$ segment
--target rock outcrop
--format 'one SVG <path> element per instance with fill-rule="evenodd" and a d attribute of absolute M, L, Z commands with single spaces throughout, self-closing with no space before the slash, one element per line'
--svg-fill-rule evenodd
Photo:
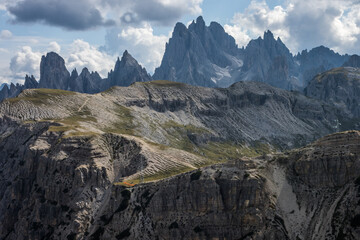
<path fill-rule="evenodd" d="M 33 75 L 30 76 L 26 75 L 25 78 L 25 80 L 23 88 L 26 89 L 31 89 L 36 88 L 38 87 L 38 83 Z"/>
<path fill-rule="evenodd" d="M 50 52 L 42 57 L 40 65 L 40 75 L 39 88 L 43 88 L 60 89 L 66 90 L 68 89 L 70 74 L 66 68 L 64 59 L 54 52 Z"/>
<path fill-rule="evenodd" d="M 30 76 L 26 75 L 24 85 L 22 85 L 18 83 L 16 85 L 12 83 L 10 85 L 4 84 L 0 90 L 0 103 L 3 99 L 15 97 L 25 89 L 34 88 L 38 87 L 38 83 L 35 79 L 33 75 Z"/>
<path fill-rule="evenodd" d="M 38 83 L 33 76 L 30 77 L 26 74 L 24 85 L 18 84 L 17 85 L 11 84 L 10 88 L 6 85 L 2 85 L 0 92 L 0 101 L 7 98 L 15 97 L 25 89 L 41 88 L 58 89 L 92 94 L 100 92 L 114 86 L 128 86 L 135 82 L 143 82 L 152 80 L 151 76 L 146 71 L 127 51 L 125 51 L 120 61 L 118 58 L 114 70 L 111 70 L 108 75 L 108 79 L 102 79 L 100 75 L 96 72 L 91 72 L 85 67 L 79 75 L 76 69 L 72 70 L 71 76 L 66 68 L 64 59 L 56 53 L 51 52 L 44 56 L 42 58 L 40 66 L 40 81 Z"/>
<path fill-rule="evenodd" d="M 355 117 L 360 118 L 360 68 L 345 67 L 333 69 L 318 75 L 311 81 L 305 90 L 306 95 L 313 98 L 322 100 L 339 108 L 343 109 L 347 116 Z"/>
<path fill-rule="evenodd" d="M 319 46 L 310 50 L 311 51 L 304 50 L 300 53 L 299 53 L 294 57 L 296 62 L 299 64 L 301 76 L 304 82 L 303 87 L 306 87 L 309 82 L 318 74 L 336 67 L 339 67 L 343 65 L 345 61 L 347 61 L 349 57 L 348 55 L 341 55 L 328 48 L 323 46 Z"/>
<path fill-rule="evenodd" d="M 215 87 L 227 87 L 238 81 L 256 81 L 265 82 L 273 86 L 289 90 L 302 90 L 313 77 L 317 74 L 335 67 L 341 67 L 348 58 L 348 55 L 341 55 L 325 47 L 321 46 L 313 49 L 309 51 L 305 50 L 295 56 L 292 55 L 280 38 L 276 39 L 270 30 L 265 32 L 263 38 L 251 40 L 245 48 L 238 48 L 233 37 L 227 34 L 222 27 L 217 22 L 213 22 L 207 27 L 202 17 L 199 17 L 196 21 L 190 24 L 188 28 L 183 23 L 177 23 L 174 29 L 172 37 L 166 45 L 166 49 L 160 67 L 156 69 L 153 78 L 155 79 L 176 81 L 198 86 Z"/>
<path fill-rule="evenodd" d="M 2 87 L 6 87 L 4 86 L 8 84 L 4 83 L 0 85 L 0 91 L 4 88 Z"/>
<path fill-rule="evenodd" d="M 202 157 L 144 141 L 137 137 L 107 133 L 86 136 L 68 135 L 55 131 L 53 123 L 41 121 L 32 123 L 22 123 L 3 115 L 0 120 L 0 239 L 154 239 L 159 236 L 165 239 L 294 239 L 359 239 L 359 203 L 360 132 L 354 131 L 330 135 L 304 148 L 284 154 L 267 155 L 255 158 L 242 158 L 240 154 L 227 162 L 199 168 L 167 178 L 164 173 L 173 171 L 165 165 L 171 162 L 196 167 L 201 165 Z M 162 160 L 163 174 L 139 184 L 130 186 L 120 181 L 127 176 L 142 173 L 143 169 Z M 227 149 L 222 147 L 221 152 L 226 153 Z"/>
<path fill-rule="evenodd" d="M 78 76 L 76 69 L 73 71 L 70 78 L 69 87 L 72 91 L 74 91 L 82 93 L 89 93 L 91 94 L 100 92 L 105 89 L 104 87 L 105 81 L 100 76 L 97 72 L 91 72 L 91 74 L 87 68 L 83 68 L 82 72 Z"/>
<path fill-rule="evenodd" d="M 343 67 L 349 67 L 360 68 L 360 56 L 359 56 L 355 54 L 351 56 L 350 57 L 343 65 Z"/>
<path fill-rule="evenodd" d="M 235 74 L 242 65 L 242 61 L 238 57 L 241 51 L 238 48 L 233 38 L 225 32 L 221 25 L 215 22 L 211 22 L 210 26 L 206 26 L 203 17 L 199 16 L 196 21 L 191 23 L 188 28 L 183 23 L 177 23 L 173 32 L 172 37 L 166 45 L 166 49 L 160 67 L 156 69 L 153 77 L 154 79 L 167 80 L 181 82 L 193 85 L 209 87 L 222 86 L 226 87 L 235 81 L 231 75 Z"/>
<path fill-rule="evenodd" d="M 151 76 L 147 73 L 146 69 L 141 66 L 126 50 L 123 54 L 121 61 L 118 57 L 114 69 L 109 72 L 107 81 L 108 87 L 117 86 L 129 86 L 135 82 L 144 82 L 152 80 Z"/>
<path fill-rule="evenodd" d="M 71 92 L 52 90 L 33 90 L 25 91 L 18 97 L 0 104 L 0 114 L 18 117 L 22 120 L 45 119 L 59 118 L 61 112 L 61 118 L 75 116 L 85 111 L 84 119 L 97 119 L 87 123 L 87 127 L 83 127 L 81 131 L 102 131 L 110 126 L 128 133 L 136 134 L 158 143 L 172 146 L 177 148 L 188 147 L 188 150 L 199 151 L 197 144 L 230 139 L 240 143 L 254 144 L 258 141 L 282 148 L 290 148 L 303 145 L 334 131 L 333 127 L 336 122 L 350 121 L 345 114 L 343 119 L 339 117 L 344 112 L 340 109 L 304 96 L 298 93 L 290 92 L 272 87 L 264 83 L 254 82 L 239 82 L 226 89 L 202 88 L 174 82 L 162 81 L 154 81 L 145 83 L 137 83 L 127 87 L 115 87 L 101 94 L 93 95 L 83 95 Z M 130 109 L 118 108 L 119 113 L 113 110 L 109 111 L 109 107 L 120 105 Z M 75 109 L 80 109 L 79 112 L 71 113 Z M 119 116 L 124 122 L 118 122 Z M 345 126 L 345 130 L 354 126 Z"/>
<path fill-rule="evenodd" d="M 271 31 L 264 32 L 264 37 L 255 40 L 251 40 L 244 51 L 244 65 L 242 69 L 242 75 L 240 79 L 245 80 L 251 80 L 265 82 L 273 86 L 285 89 L 296 89 L 301 88 L 302 82 L 295 78 L 297 69 L 296 68 L 293 57 L 289 50 L 279 38 L 276 41 Z"/>

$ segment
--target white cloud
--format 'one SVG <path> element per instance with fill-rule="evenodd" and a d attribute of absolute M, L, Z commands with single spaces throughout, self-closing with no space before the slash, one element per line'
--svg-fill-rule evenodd
<path fill-rule="evenodd" d="M 83 0 L 72 1 L 66 0 L 61 1 L 55 0 L 28 0 L 24 1 L 18 0 L 0 0 L 6 3 L 0 3 L 0 10 L 7 10 L 10 14 L 14 23 L 23 22 L 28 23 L 32 23 L 36 22 L 64 28 L 70 30 L 84 30 L 102 26 L 113 26 L 115 23 L 135 26 L 144 22 L 149 22 L 164 25 L 172 25 L 183 16 L 189 14 L 194 15 L 198 15 L 202 13 L 201 5 L 204 0 L 179 0 L 175 1 L 171 0 Z"/>
<path fill-rule="evenodd" d="M 8 30 L 2 30 L 0 33 L 0 39 L 11 39 L 12 37 L 12 33 Z"/>
<path fill-rule="evenodd" d="M 204 0 L 179 0 L 175 1 L 171 0 L 120 0 L 101 0 L 102 6 L 101 4 L 102 11 L 111 16 L 120 16 L 120 24 L 138 26 L 146 22 L 154 24 L 167 25 L 167 26 L 172 25 L 183 16 L 187 14 L 194 15 L 200 15 L 202 12 L 201 5 Z"/>
<path fill-rule="evenodd" d="M 71 45 L 68 51 L 70 54 L 66 62 L 66 66 L 70 72 L 72 69 L 77 68 L 78 72 L 82 70 L 82 68 L 87 67 L 91 71 L 97 71 L 102 77 L 106 77 L 108 72 L 112 69 L 115 63 L 115 58 L 105 53 L 100 51 L 96 48 L 83 40 L 77 39 Z"/>
<path fill-rule="evenodd" d="M 153 72 L 155 68 L 159 66 L 165 50 L 165 46 L 168 36 L 162 35 L 154 35 L 153 30 L 150 24 L 146 23 L 141 27 L 137 28 L 129 27 L 121 31 L 118 35 L 117 43 L 120 48 L 120 51 L 124 51 L 126 49 L 150 72 Z"/>
<path fill-rule="evenodd" d="M 281 5 L 270 8 L 265 1 L 252 1 L 246 10 L 242 13 L 236 13 L 233 18 L 231 25 L 225 25 L 225 30 L 235 38 L 240 47 L 245 45 L 247 40 L 251 38 L 256 38 L 269 28 L 275 36 L 279 36 L 292 51 L 294 53 L 305 48 L 310 49 L 320 45 L 324 45 L 339 51 L 343 53 L 347 52 L 352 53 L 358 53 L 358 48 L 360 41 L 360 2 L 356 0 L 336 0 L 332 1 L 322 0 L 305 1 L 301 0 L 288 0 Z"/>
<path fill-rule="evenodd" d="M 57 53 L 59 54 L 61 50 L 61 48 L 59 44 L 57 42 L 53 41 L 49 43 L 48 51 L 52 51 Z"/>
<path fill-rule="evenodd" d="M 9 51 L 8 50 L 4 48 L 0 48 L 0 53 L 8 53 Z"/>
<path fill-rule="evenodd" d="M 251 39 L 249 35 L 247 33 L 245 29 L 238 25 L 226 25 L 228 24 L 224 25 L 224 28 L 227 33 L 234 37 L 239 47 L 246 46 Z"/>
<path fill-rule="evenodd" d="M 165 50 L 165 46 L 167 41 L 171 35 L 171 32 L 169 32 L 168 36 L 162 35 L 155 35 L 152 26 L 148 23 L 143 23 L 141 26 L 135 27 L 128 26 L 128 27 L 122 29 L 118 28 L 109 29 L 106 35 L 105 40 L 105 45 L 101 49 L 107 52 L 108 54 L 121 56 L 124 51 L 128 50 L 131 55 L 150 73 L 154 72 L 155 68 L 159 66 Z"/>
<path fill-rule="evenodd" d="M 33 74 L 38 80 L 39 76 L 39 72 L 40 64 L 42 53 L 40 52 L 34 52 L 30 46 L 26 46 L 22 47 L 21 51 L 17 52 L 13 58 L 11 60 L 10 65 L 10 69 L 12 73 L 12 77 L 15 79 L 19 80 L 23 80 L 26 73 L 27 74 Z"/>

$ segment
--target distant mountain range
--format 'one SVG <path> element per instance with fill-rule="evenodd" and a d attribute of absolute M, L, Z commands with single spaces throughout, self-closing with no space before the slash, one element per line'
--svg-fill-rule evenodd
<path fill-rule="evenodd" d="M 26 76 L 24 85 L 16 84 L 4 85 L 0 86 L 0 100 L 16 96 L 25 89 L 32 88 L 45 88 L 69 90 L 84 93 L 97 93 L 105 90 L 113 86 L 128 86 L 135 82 L 141 82 L 153 80 L 167 80 L 185 83 L 192 85 L 208 87 L 227 87 L 238 81 L 259 81 L 282 89 L 302 91 L 316 75 L 336 67 L 345 66 L 356 67 L 360 66 L 359 56 L 340 55 L 332 50 L 323 46 L 317 47 L 309 51 L 305 50 L 293 56 L 280 38 L 275 39 L 271 31 L 265 31 L 263 38 L 251 40 L 245 48 L 238 48 L 233 37 L 226 33 L 221 25 L 212 21 L 208 27 L 200 16 L 187 27 L 181 23 L 176 24 L 172 36 L 166 45 L 166 49 L 160 66 L 155 71 L 154 75 L 150 76 L 147 72 L 126 50 L 121 59 L 117 58 L 114 69 L 109 72 L 107 78 L 102 79 L 97 72 L 91 72 L 85 67 L 79 75 L 76 69 L 70 73 L 65 66 L 65 62 L 62 57 L 55 53 L 51 52 L 42 57 L 40 69 L 40 79 L 38 83 L 33 76 Z"/>
<path fill-rule="evenodd" d="M 33 76 L 26 76 L 24 85 L 16 84 L 11 83 L 9 88 L 6 84 L 0 92 L 0 101 L 3 99 L 16 96 L 25 89 L 36 88 L 40 88 L 59 89 L 79 92 L 82 93 L 97 93 L 105 90 L 113 86 L 128 86 L 134 82 L 140 82 L 153 80 L 151 77 L 126 50 L 121 59 L 118 58 L 115 64 L 114 70 L 109 71 L 107 79 L 102 79 L 97 72 L 91 72 L 86 68 L 82 69 L 80 76 L 75 68 L 70 74 L 65 65 L 64 59 L 56 53 L 52 52 L 47 53 L 47 55 L 42 57 L 40 67 L 40 79 L 38 83 Z"/>
<path fill-rule="evenodd" d="M 293 56 L 280 39 L 275 39 L 270 31 L 265 32 L 264 37 L 251 41 L 246 48 L 238 48 L 233 38 L 216 22 L 207 27 L 201 17 L 187 27 L 179 22 L 167 46 L 161 65 L 152 78 L 126 50 L 105 79 L 84 67 L 79 74 L 76 69 L 69 72 L 62 57 L 52 51 L 41 58 L 39 82 L 32 76 L 26 75 L 24 85 L 3 85 L 0 94 L 0 108 L 0 239 L 12 240 L 17 239 L 210 239 L 360 239 L 360 56 L 340 55 L 322 46 Z"/>
<path fill-rule="evenodd" d="M 302 90 L 313 77 L 318 73 L 343 65 L 348 59 L 349 55 L 341 55 L 323 46 L 315 48 L 310 51 L 305 50 L 295 56 L 292 55 L 280 38 L 276 39 L 270 31 L 265 32 L 263 38 L 251 40 L 245 48 L 238 48 L 233 37 L 227 34 L 221 25 L 215 22 L 211 22 L 210 26 L 206 26 L 202 17 L 198 17 L 196 21 L 193 21 L 188 28 L 183 23 L 177 23 L 173 32 L 172 37 L 166 47 L 165 53 L 160 67 L 156 69 L 153 79 L 164 79 L 209 87 L 226 87 L 237 81 L 256 81 L 265 82 L 273 86 L 289 90 Z"/>

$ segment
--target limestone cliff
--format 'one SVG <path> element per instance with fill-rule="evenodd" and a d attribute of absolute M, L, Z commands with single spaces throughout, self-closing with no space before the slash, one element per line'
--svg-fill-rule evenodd
<path fill-rule="evenodd" d="M 344 67 L 338 68 L 332 69 L 316 76 L 308 85 L 305 90 L 305 95 L 314 98 L 321 100 L 338 107 L 344 109 L 346 115 L 353 117 L 358 118 L 360 117 L 360 68 Z"/>
<path fill-rule="evenodd" d="M 336 109 L 324 103 L 260 83 L 249 82 L 236 84 L 227 89 L 202 88 L 168 81 L 134 83 L 129 87 L 115 87 L 105 92 L 93 95 L 52 89 L 35 89 L 23 91 L 18 97 L 3 101 L 0 105 L 0 239 L 213 239 L 355 239 L 359 237 L 358 181 L 360 162 L 360 131 L 354 131 L 332 134 L 300 149 L 286 150 L 307 143 L 320 136 L 333 132 L 332 124 L 337 118 Z M 275 153 L 280 149 L 285 149 L 285 153 Z"/>

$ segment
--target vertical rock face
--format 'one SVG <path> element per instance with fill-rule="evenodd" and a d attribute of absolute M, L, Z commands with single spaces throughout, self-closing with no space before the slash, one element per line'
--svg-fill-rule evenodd
<path fill-rule="evenodd" d="M 57 54 L 53 52 L 49 52 L 47 55 L 42 57 L 40 67 L 40 75 L 39 88 L 43 88 L 60 89 L 67 90 L 69 81 L 70 75 L 68 71 L 65 66 L 65 60 Z"/>
<path fill-rule="evenodd" d="M 310 80 L 317 74 L 333 68 L 342 66 L 347 59 L 348 59 L 348 55 L 341 55 L 328 48 L 323 46 L 318 47 L 314 48 L 308 52 L 307 50 L 303 50 L 302 52 L 298 54 L 294 57 L 295 61 L 299 64 L 300 69 L 299 69 L 303 79 L 304 83 L 304 88 Z"/>
<path fill-rule="evenodd" d="M 109 73 L 107 81 L 108 81 L 108 87 L 117 86 L 128 86 L 135 82 L 141 82 L 150 81 L 152 80 L 151 76 L 147 73 L 145 68 L 141 68 L 143 67 L 127 52 L 129 51 L 125 51 L 120 61 L 119 57 L 116 62 L 114 70 Z"/>
<path fill-rule="evenodd" d="M 187 83 L 187 84 L 210 87 L 219 86 L 224 86 L 229 85 L 229 82 L 233 83 L 230 72 L 238 69 L 243 63 L 236 57 L 241 53 L 237 46 L 233 38 L 225 32 L 221 25 L 212 22 L 208 28 L 202 17 L 198 17 L 196 21 L 191 23 L 188 28 L 181 23 L 177 23 L 174 29 L 172 37 L 166 47 L 165 53 L 160 67 L 155 70 L 154 79 L 162 79 Z"/>
<path fill-rule="evenodd" d="M 78 75 L 76 69 L 73 71 L 70 78 L 69 87 L 72 91 L 74 91 L 82 93 L 97 93 L 103 90 L 103 82 L 104 82 L 100 76 L 97 72 L 92 72 L 90 73 L 88 69 L 84 68 L 79 76 Z"/>
<path fill-rule="evenodd" d="M 359 56 L 355 54 L 356 55 L 352 55 L 343 65 L 343 67 L 349 67 L 360 68 L 360 56 Z"/>
<path fill-rule="evenodd" d="M 114 134 L 103 134 L 95 136 L 80 136 L 64 137 L 59 133 L 48 131 L 50 123 L 42 122 L 23 124 L 6 117 L 0 117 L 0 238 L 9 240 L 16 239 L 153 239 L 160 235 L 163 239 L 252 239 L 256 240 L 299 239 L 359 239 L 360 221 L 360 180 L 359 176 L 360 160 L 360 132 L 352 131 L 330 135 L 303 148 L 284 154 L 263 156 L 256 158 L 243 158 L 205 167 L 154 182 L 139 184 L 129 188 L 116 184 L 120 178 L 141 171 L 141 162 L 156 161 L 159 155 L 145 154 L 150 148 L 137 140 Z M 166 148 L 162 154 L 169 154 Z"/>
<path fill-rule="evenodd" d="M 347 115 L 353 117 L 360 117 L 360 68 L 345 67 L 343 68 L 338 68 L 332 69 L 328 71 L 318 75 L 309 82 L 309 84 L 304 91 L 307 96 L 318 99 L 322 100 L 339 108 L 344 109 Z"/>
<path fill-rule="evenodd" d="M 25 89 L 37 88 L 38 84 L 33 75 L 30 76 L 26 75 L 24 85 L 19 84 L 17 83 L 16 85 L 12 83 L 10 85 L 4 84 L 0 90 L 0 103 L 3 99 L 15 97 Z"/>
<path fill-rule="evenodd" d="M 2 87 L 6 87 L 4 86 L 8 84 L 4 83 L 0 85 L 0 91 L 4 88 Z"/>
<path fill-rule="evenodd" d="M 176 81 L 200 86 L 213 87 L 227 87 L 237 81 L 258 81 L 265 82 L 273 86 L 289 90 L 302 90 L 307 84 L 316 74 L 332 68 L 341 66 L 347 59 L 348 55 L 340 55 L 329 49 L 322 46 L 309 51 L 305 50 L 300 54 L 293 56 L 280 38 L 275 39 L 273 34 L 269 31 L 265 32 L 263 38 L 251 40 L 245 49 L 238 48 L 233 37 L 227 34 L 219 23 L 213 22 L 208 27 L 201 16 L 196 21 L 190 24 L 188 28 L 182 23 L 177 23 L 174 29 L 172 37 L 166 45 L 166 49 L 160 67 L 156 69 L 153 78 L 155 79 Z"/>
<path fill-rule="evenodd" d="M 31 74 L 31 78 L 26 74 L 24 86 L 19 84 L 15 85 L 13 84 L 9 86 L 5 84 L 0 87 L 0 101 L 6 98 L 16 97 L 23 89 L 40 88 L 59 89 L 79 92 L 82 93 L 98 93 L 107 89 L 113 86 L 128 86 L 135 82 L 143 82 L 153 80 L 147 72 L 126 50 L 121 59 L 116 61 L 115 69 L 110 71 L 108 75 L 108 79 L 102 79 L 100 75 L 96 72 L 91 72 L 85 67 L 79 75 L 75 68 L 70 75 L 66 68 L 64 59 L 53 51 L 42 57 L 40 67 L 40 79 L 39 84 Z"/>
<path fill-rule="evenodd" d="M 27 74 L 25 77 L 24 89 L 31 89 L 36 88 L 38 87 L 38 83 L 35 79 L 33 75 L 32 74 L 30 78 Z"/>
<path fill-rule="evenodd" d="M 291 76 L 297 76 L 296 67 L 292 55 L 288 49 L 279 38 L 276 41 L 271 31 L 266 31 L 263 38 L 259 38 L 255 40 L 251 40 L 245 49 L 244 60 L 244 65 L 242 69 L 242 76 L 243 80 L 254 80 L 268 83 L 269 84 L 284 89 L 296 89 L 301 87 L 302 83 L 295 78 L 291 78 Z"/>

